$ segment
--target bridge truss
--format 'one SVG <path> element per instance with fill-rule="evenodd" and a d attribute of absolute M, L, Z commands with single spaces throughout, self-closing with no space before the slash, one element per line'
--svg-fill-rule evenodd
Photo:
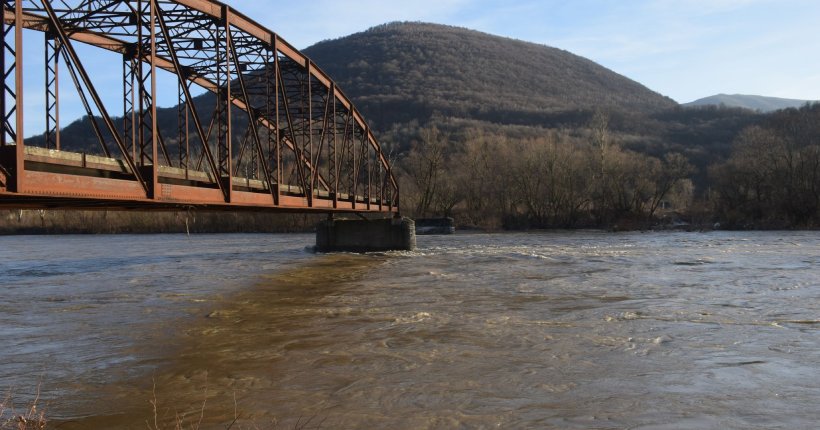
<path fill-rule="evenodd" d="M 3 74 L 3 95 L 0 99 L 0 209 L 79 209 L 334 212 L 399 212 L 399 190 L 389 162 L 365 121 L 342 91 L 313 62 L 274 33 L 222 3 L 211 0 L 1 0 L 3 5 L 1 67 Z M 37 35 L 42 34 L 45 63 L 45 144 L 40 146 L 27 145 L 23 133 L 23 38 Z M 67 70 L 100 144 L 100 155 L 61 150 L 59 121 L 61 70 Z M 74 48 L 81 43 L 122 55 L 123 104 L 109 111 Z M 162 135 L 157 114 L 157 71 L 165 70 L 177 77 L 177 135 Z M 216 95 L 213 111 L 202 112 L 190 91 L 194 84 Z M 248 124 L 237 131 L 237 123 Z"/>

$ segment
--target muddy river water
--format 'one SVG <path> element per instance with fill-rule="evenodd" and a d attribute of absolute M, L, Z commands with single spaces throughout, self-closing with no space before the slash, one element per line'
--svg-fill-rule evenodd
<path fill-rule="evenodd" d="M 606 233 L 594 231 L 419 237 L 416 253 L 311 254 L 312 235 L 193 235 L 0 237 L 0 386 L 12 387 L 17 408 L 23 407 L 41 379 L 44 398 L 56 406 L 53 417 L 65 429 L 145 428 L 155 422 L 151 400 L 156 398 L 158 421 L 175 412 L 194 416 L 206 400 L 203 428 L 226 428 L 235 416 L 261 426 L 275 419 L 283 429 L 314 419 L 306 428 L 471 428 L 721 429 L 730 428 L 817 428 L 820 408 L 820 233 L 808 232 Z"/>

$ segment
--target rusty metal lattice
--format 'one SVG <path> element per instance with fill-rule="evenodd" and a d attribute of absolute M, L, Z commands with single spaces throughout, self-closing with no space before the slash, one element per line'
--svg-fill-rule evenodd
<path fill-rule="evenodd" d="M 160 210 L 288 211 L 399 212 L 398 186 L 386 157 L 364 120 L 341 90 L 314 63 L 273 32 L 215 0 L 2 0 L 4 16 L 2 24 L 3 45 L 0 54 L 4 97 L 0 97 L 0 110 L 3 114 L 0 144 L 0 209 L 22 208 Z M 44 147 L 28 146 L 23 138 L 23 37 L 39 37 L 44 37 L 46 124 Z M 60 142 L 60 67 L 65 66 L 98 138 L 103 156 L 65 151 Z M 122 55 L 123 67 L 122 117 L 114 122 L 73 46 L 79 42 Z M 174 90 L 178 96 L 176 135 L 163 136 L 158 125 L 157 92 Z M 190 92 L 193 84 L 217 95 L 211 118 L 201 116 Z M 168 71 L 177 77 L 176 89 L 157 88 L 157 71 Z M 238 136 L 233 117 L 248 119 Z"/>

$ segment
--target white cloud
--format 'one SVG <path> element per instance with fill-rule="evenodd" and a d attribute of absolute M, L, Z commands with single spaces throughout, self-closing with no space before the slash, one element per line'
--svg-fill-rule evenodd
<path fill-rule="evenodd" d="M 725 13 L 739 10 L 754 5 L 770 3 L 778 3 L 774 0 L 654 0 L 648 4 L 648 8 L 656 12 L 662 12 L 678 14 L 684 14 L 690 16 L 701 16 Z"/>

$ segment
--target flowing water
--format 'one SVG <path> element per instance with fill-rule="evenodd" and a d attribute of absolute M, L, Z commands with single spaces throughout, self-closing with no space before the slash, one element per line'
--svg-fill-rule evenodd
<path fill-rule="evenodd" d="M 419 237 L 416 253 L 310 254 L 312 235 L 201 235 L 0 237 L 0 385 L 11 386 L 19 410 L 41 379 L 45 397 L 58 405 L 54 413 L 62 429 L 144 428 L 155 421 L 150 401 L 156 399 L 159 420 L 175 411 L 195 416 L 206 399 L 203 427 L 225 429 L 235 415 L 261 425 L 276 418 L 283 429 L 314 419 L 306 428 L 438 428 L 816 428 L 820 415 L 820 234 L 812 232 L 609 233 L 563 232 Z"/>

